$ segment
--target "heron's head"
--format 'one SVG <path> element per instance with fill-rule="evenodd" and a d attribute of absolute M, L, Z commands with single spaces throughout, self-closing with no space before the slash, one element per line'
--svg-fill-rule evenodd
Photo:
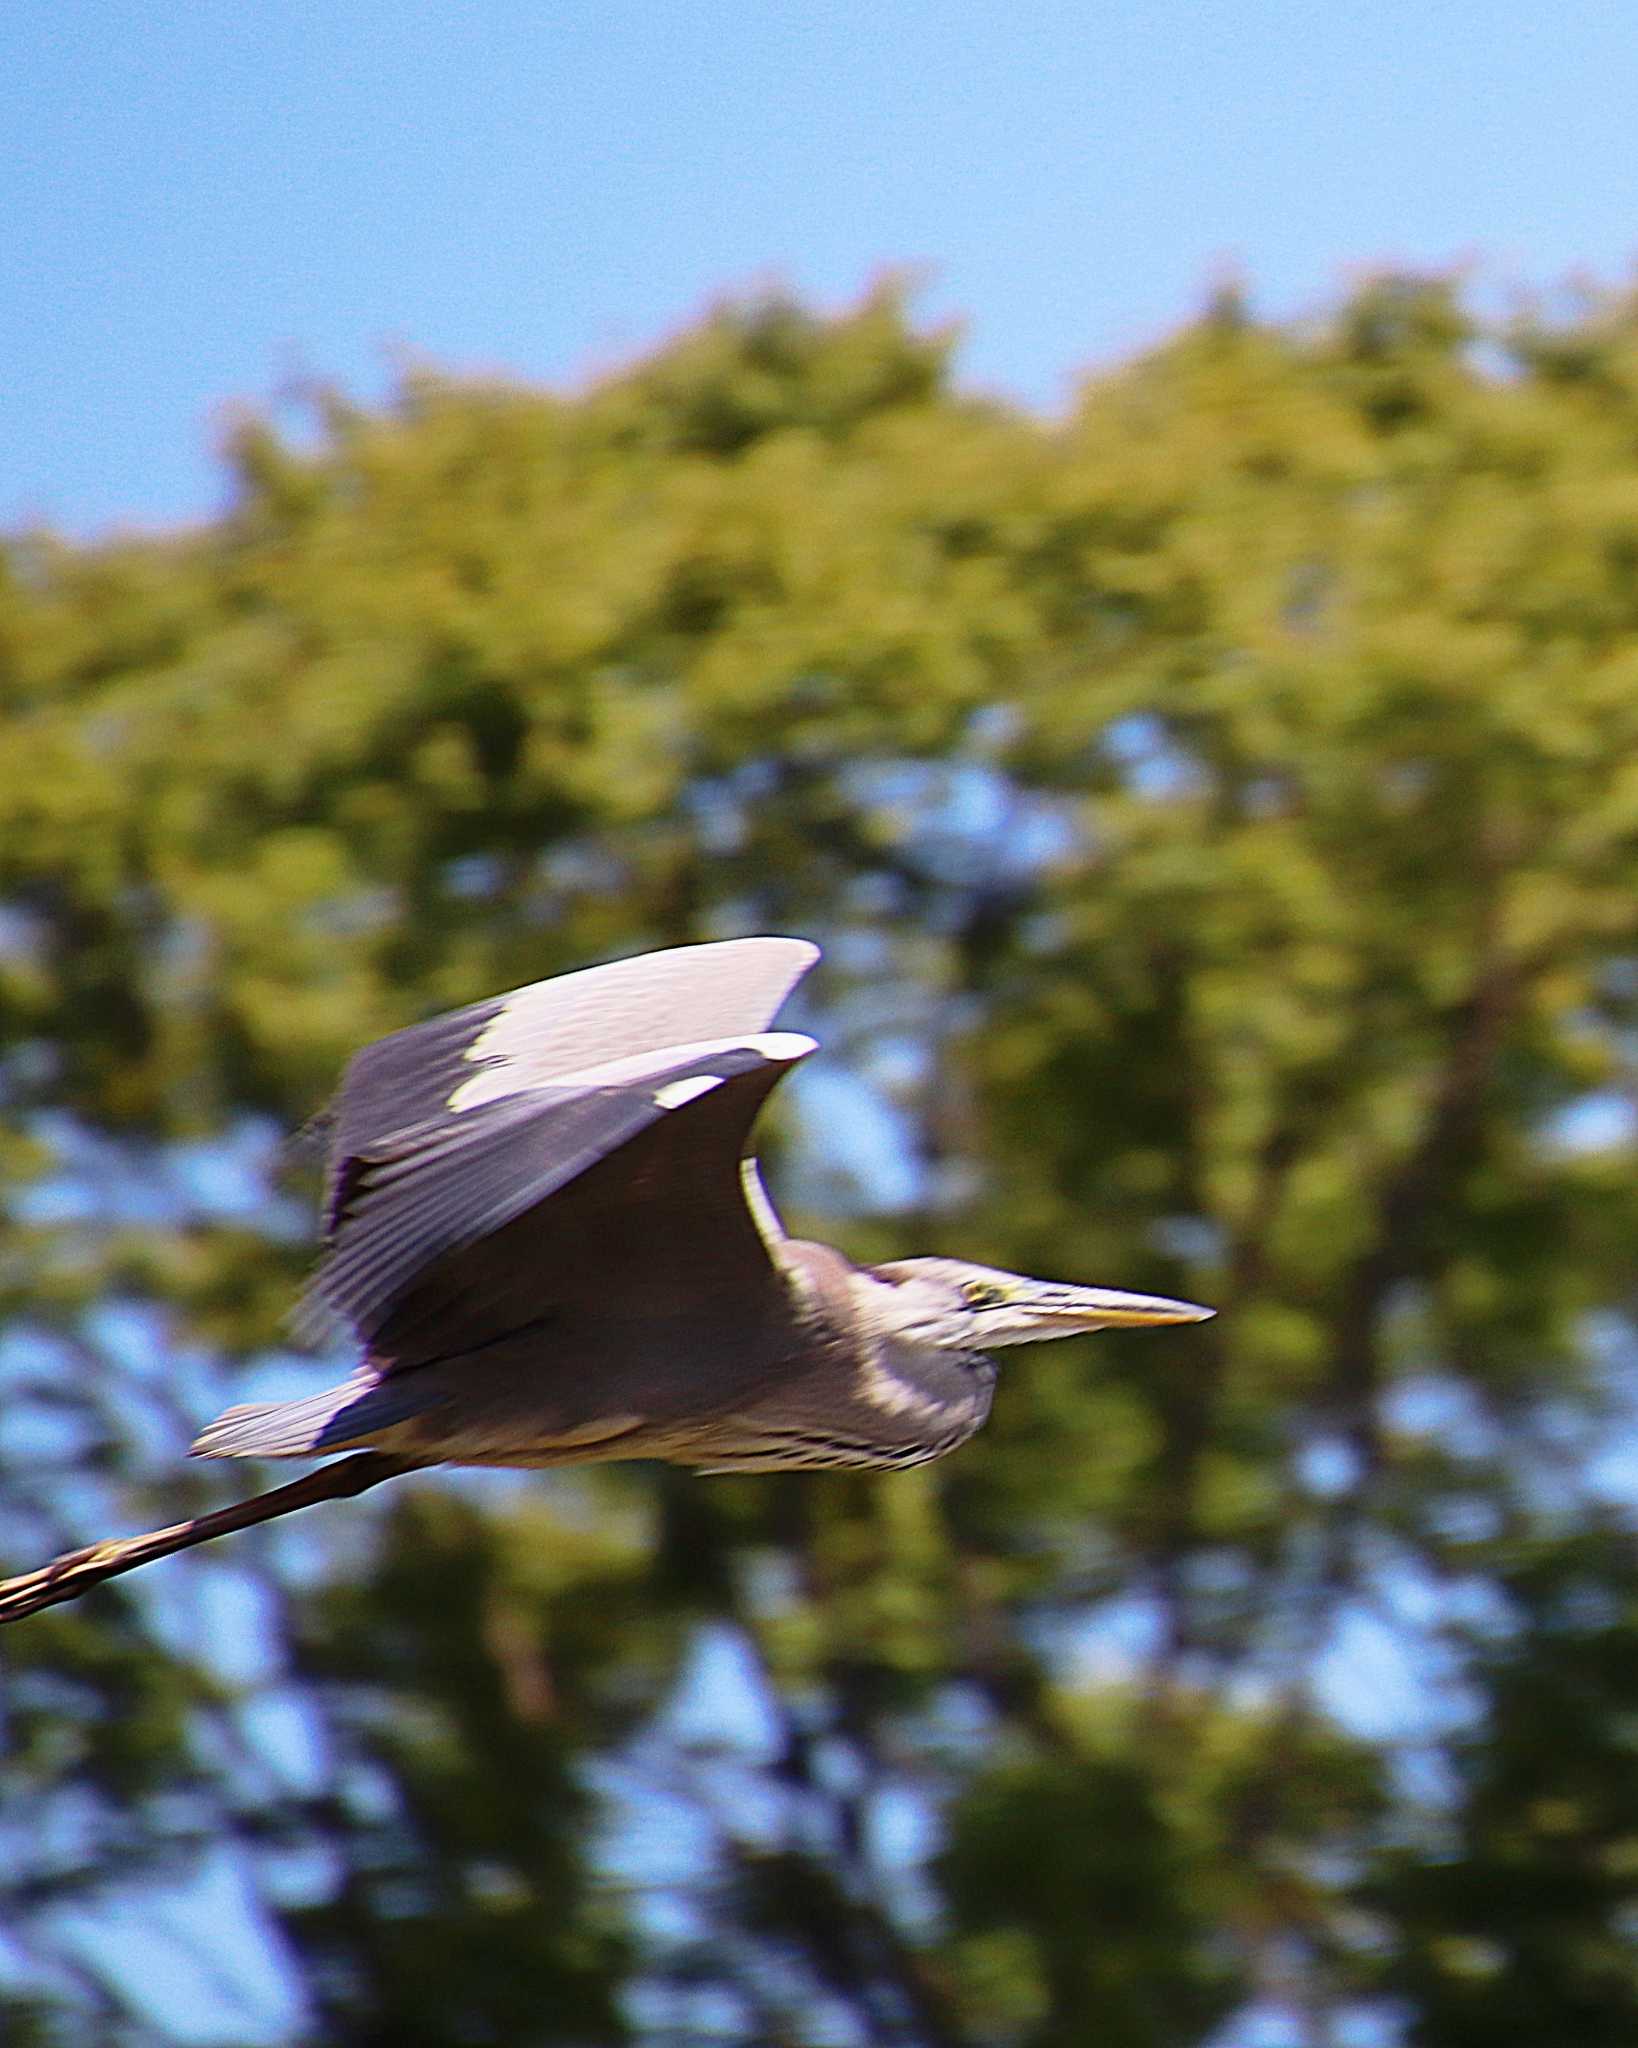
<path fill-rule="evenodd" d="M 1104 1288 L 1045 1281 L 952 1258 L 919 1257 L 866 1268 L 865 1279 L 871 1282 L 867 1312 L 884 1333 L 942 1347 L 979 1351 L 1110 1328 L 1192 1323 L 1212 1318 L 1212 1309 L 1173 1299 Z"/>

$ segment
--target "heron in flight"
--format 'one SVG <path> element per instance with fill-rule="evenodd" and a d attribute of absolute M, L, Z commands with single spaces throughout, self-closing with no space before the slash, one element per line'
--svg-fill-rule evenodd
<path fill-rule="evenodd" d="M 810 1037 L 769 1027 L 819 949 L 798 938 L 754 937 L 650 953 L 554 978 L 391 1034 L 352 1059 L 330 1112 L 322 1258 L 301 1313 L 304 1325 L 346 1332 L 362 1359 L 345 1383 L 301 1400 L 229 1408 L 192 1445 L 198 1457 L 305 1458 L 350 1453 L 291 1484 L 153 1534 L 94 1545 L 0 1587 L 0 1620 L 12 1619 L 179 1548 L 432 1464 L 528 1467 L 645 1457 L 719 1473 L 813 1468 L 896 1469 L 928 1462 L 966 1442 L 990 1412 L 998 1348 L 1100 1329 L 1200 1322 L 1213 1311 L 1164 1297 L 1038 1280 L 948 1257 L 909 1258 L 861 1269 L 829 1246 L 788 1237 L 763 1189 L 748 1140 L 759 1109 L 782 1076 L 817 1048 Z"/>

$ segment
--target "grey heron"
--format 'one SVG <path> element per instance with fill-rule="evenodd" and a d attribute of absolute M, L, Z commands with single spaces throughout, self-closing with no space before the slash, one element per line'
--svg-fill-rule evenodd
<path fill-rule="evenodd" d="M 351 1453 L 289 1485 L 158 1533 L 93 1546 L 0 1587 L 0 1620 L 11 1619 L 168 1552 L 428 1464 L 534 1467 L 643 1457 L 714 1472 L 910 1467 L 944 1455 L 969 1439 L 990 1412 L 997 1348 L 1099 1329 L 1198 1322 L 1213 1312 L 1188 1302 L 1094 1286 L 1047 1282 L 953 1258 L 920 1257 L 860 1268 L 831 1247 L 787 1236 L 763 1189 L 748 1139 L 759 1110 L 780 1078 L 817 1048 L 811 1037 L 770 1027 L 819 949 L 800 938 L 752 937 L 652 952 L 560 976 L 395 1032 L 354 1056 L 330 1112 L 322 1251 L 303 1319 L 347 1333 L 362 1355 L 350 1379 L 305 1399 L 229 1408 L 192 1445 L 198 1457 L 305 1458 Z"/>

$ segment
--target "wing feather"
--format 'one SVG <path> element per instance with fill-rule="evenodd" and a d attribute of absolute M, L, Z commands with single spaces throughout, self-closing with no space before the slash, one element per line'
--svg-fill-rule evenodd
<path fill-rule="evenodd" d="M 327 1235 L 347 1201 L 349 1161 L 372 1153 L 382 1140 L 420 1125 L 441 1123 L 452 1110 L 463 1116 L 521 1090 L 572 1084 L 614 1064 L 642 1070 L 667 1048 L 733 1042 L 763 1032 L 795 983 L 819 955 L 807 940 L 764 936 L 681 947 L 608 963 L 540 982 L 396 1032 L 357 1053 L 347 1069 L 334 1107 L 325 1218 Z"/>
<path fill-rule="evenodd" d="M 696 1146 L 674 1145 L 646 1165 L 642 1198 L 654 1259 L 677 1258 L 688 1236 L 690 1207 L 717 1213 L 729 1201 L 744 1221 L 744 1235 L 766 1262 L 738 1178 L 738 1156 L 760 1102 L 793 1060 L 813 1050 L 813 1041 L 783 1032 L 656 1057 L 645 1073 L 594 1085 L 545 1084 L 393 1130 L 347 1158 L 332 1195 L 330 1245 L 300 1315 L 307 1327 L 340 1319 L 368 1343 L 402 1357 L 413 1332 L 418 1356 L 434 1341 L 450 1341 L 457 1304 L 469 1346 L 552 1307 L 586 1256 L 584 1233 L 570 1232 L 564 1212 L 565 1258 L 552 1258 L 552 1217 L 544 1213 L 526 1254 L 510 1249 L 508 1266 L 478 1249 L 518 1219 L 551 1203 L 660 1122 L 681 1121 Z M 493 1313 L 478 1298 L 488 1289 Z"/>

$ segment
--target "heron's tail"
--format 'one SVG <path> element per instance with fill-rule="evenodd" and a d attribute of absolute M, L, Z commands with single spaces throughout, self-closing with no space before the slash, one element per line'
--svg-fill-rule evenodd
<path fill-rule="evenodd" d="M 232 1406 L 201 1431 L 190 1447 L 190 1455 L 215 1458 L 242 1457 L 274 1458 L 312 1456 L 369 1444 L 382 1432 L 436 1404 L 440 1397 L 427 1389 L 362 1370 L 345 1383 L 307 1397 L 284 1402 Z"/>

